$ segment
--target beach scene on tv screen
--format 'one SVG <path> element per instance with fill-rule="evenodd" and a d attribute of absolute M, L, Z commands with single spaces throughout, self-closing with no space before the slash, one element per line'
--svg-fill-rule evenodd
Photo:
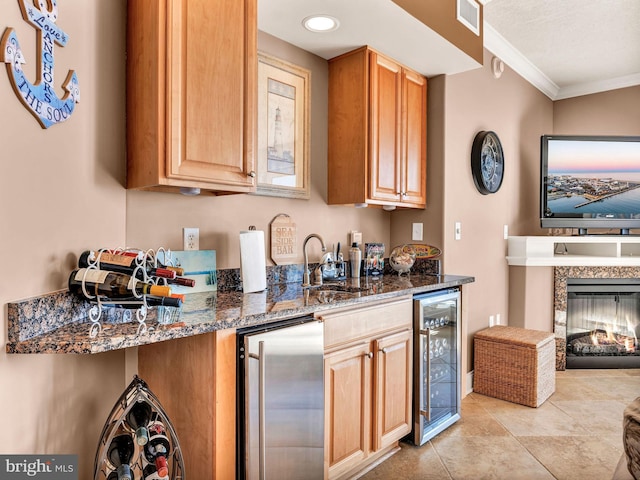
<path fill-rule="evenodd" d="M 589 214 L 611 216 L 618 218 L 640 218 L 640 142 L 583 141 L 551 140 L 548 145 L 547 204 L 547 210 L 555 214 Z"/>

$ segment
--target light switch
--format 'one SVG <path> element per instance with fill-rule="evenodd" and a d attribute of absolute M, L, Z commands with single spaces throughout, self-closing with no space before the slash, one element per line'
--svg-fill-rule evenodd
<path fill-rule="evenodd" d="M 422 241 L 423 239 L 423 223 L 413 223 L 412 226 L 412 240 L 415 241 Z"/>
<path fill-rule="evenodd" d="M 454 229 L 455 240 L 461 240 L 461 222 L 455 222 L 455 231 Z"/>

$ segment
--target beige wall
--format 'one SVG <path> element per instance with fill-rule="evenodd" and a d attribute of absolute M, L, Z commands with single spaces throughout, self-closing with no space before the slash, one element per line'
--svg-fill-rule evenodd
<path fill-rule="evenodd" d="M 554 102 L 553 117 L 554 126 L 553 134 L 615 135 L 640 135 L 640 85 L 591 95 L 562 100 Z"/>
<path fill-rule="evenodd" d="M 6 303 L 64 288 L 79 253 L 88 248 L 129 245 L 152 249 L 158 246 L 182 249 L 182 226 L 199 226 L 202 249 L 217 249 L 219 268 L 239 267 L 238 232 L 252 225 L 264 230 L 277 213 L 288 213 L 297 224 L 299 244 L 312 231 L 321 234 L 329 246 L 339 241 L 346 250 L 349 230 L 362 230 L 365 241 L 389 242 L 389 213 L 378 209 L 362 209 L 326 205 L 327 67 L 326 61 L 267 35 L 259 35 L 259 49 L 312 70 L 311 149 L 311 200 L 296 200 L 248 195 L 213 197 L 186 197 L 175 194 L 125 191 L 125 0 L 69 0 L 59 4 L 59 25 L 70 37 L 67 47 L 55 49 L 56 83 L 61 84 L 69 68 L 77 70 L 82 99 L 70 121 L 43 131 L 15 96 L 6 74 L 0 72 L 0 101 L 2 105 L 2 175 L 0 179 L 0 247 L 5 253 L 4 265 L 8 273 L 0 285 L 0 302 L 6 319 Z M 90 478 L 98 437 L 108 413 L 135 370 L 135 349 L 131 356 L 122 351 L 92 356 L 18 355 L 0 354 L 0 407 L 3 432 L 0 436 L 0 453 L 78 453 L 80 460 L 79 478 Z M 18 2 L 2 2 L 0 14 L 4 24 L 15 28 L 27 61 L 25 69 L 30 80 L 35 77 L 35 31 L 22 20 Z M 310 243 L 310 259 L 320 254 L 316 243 Z M 6 343 L 6 326 L 0 330 L 0 346 Z"/>
<path fill-rule="evenodd" d="M 552 130 L 552 101 L 507 67 L 500 80 L 493 78 L 490 67 L 491 54 L 485 50 L 484 67 L 470 72 L 429 80 L 428 179 L 429 193 L 427 209 L 423 212 L 392 212 L 391 243 L 396 244 L 410 241 L 411 222 L 425 222 L 425 243 L 432 242 L 443 250 L 444 273 L 475 276 L 476 282 L 463 288 L 463 326 L 464 330 L 463 359 L 466 372 L 473 370 L 471 350 L 473 333 L 489 325 L 489 315 L 500 315 L 502 324 L 508 323 L 509 269 L 506 263 L 506 242 L 503 238 L 503 226 L 508 225 L 510 235 L 533 234 L 537 230 L 539 147 L 539 136 Z M 494 195 L 481 195 L 474 186 L 470 165 L 470 153 L 474 137 L 480 130 L 494 130 L 501 140 L 505 156 L 505 176 L 501 189 Z M 454 222 L 462 222 L 461 240 L 454 240 Z M 433 222 L 437 218 L 442 218 L 442 224 L 434 227 Z M 437 197 L 433 198 L 431 188 L 436 184 Z"/>
<path fill-rule="evenodd" d="M 636 86 L 557 101 L 553 105 L 553 129 L 546 133 L 562 134 L 609 135 L 638 135 L 640 131 L 640 86 Z M 510 267 L 510 281 L 509 306 L 510 324 L 516 326 L 553 331 L 553 267 Z M 537 220 L 533 228 L 526 228 L 522 231 L 532 235 L 549 234 L 550 230 L 539 229 Z M 565 234 L 572 234 L 571 230 L 567 229 Z M 606 229 L 600 231 L 606 234 Z"/>
<path fill-rule="evenodd" d="M 457 0 L 426 1 L 422 0 L 392 0 L 397 4 L 460 49 L 480 63 L 483 58 L 483 28 L 480 29 L 480 35 L 477 35 L 457 19 Z M 483 6 L 479 3 L 479 25 L 483 25 Z"/>
<path fill-rule="evenodd" d="M 348 230 L 363 230 L 365 241 L 381 241 L 390 246 L 410 240 L 410 222 L 425 222 L 425 240 L 443 248 L 446 272 L 476 276 L 476 283 L 465 287 L 464 310 L 468 350 L 470 334 L 487 325 L 489 315 L 500 313 L 506 321 L 509 274 L 504 258 L 503 224 L 509 224 L 511 234 L 537 234 L 538 136 L 552 130 L 552 102 L 508 69 L 500 80 L 493 79 L 487 66 L 474 72 L 429 80 L 429 206 L 421 212 L 393 212 L 326 205 L 327 62 L 265 34 L 259 35 L 259 49 L 312 70 L 311 164 L 312 188 L 310 201 L 245 195 L 218 197 L 185 197 L 173 194 L 125 191 L 124 186 L 125 159 L 124 90 L 125 0 L 68 0 L 59 3 L 59 25 L 71 37 L 66 48 L 56 47 L 55 66 L 58 86 L 70 68 L 78 71 L 82 100 L 70 121 L 44 131 L 18 101 L 5 74 L 0 73 L 0 103 L 2 107 L 2 174 L 0 178 L 0 245 L 6 274 L 0 284 L 0 302 L 6 319 L 6 303 L 63 288 L 79 252 L 88 248 L 123 245 L 180 249 L 182 226 L 200 227 L 201 248 L 217 250 L 220 269 L 239 266 L 237 232 L 253 225 L 263 230 L 277 213 L 288 213 L 297 224 L 299 242 L 310 232 L 321 233 L 329 245 L 340 240 L 346 247 Z M 77 453 L 80 458 L 80 478 L 90 478 L 98 435 L 115 400 L 131 378 L 130 355 L 121 351 L 92 356 L 16 355 L 0 354 L 0 404 L 2 431 L 0 446 L 1 453 Z M 495 196 L 483 196 L 476 192 L 470 173 L 469 152 L 476 131 L 494 129 L 503 141 L 507 162 L 505 184 Z M 35 33 L 22 19 L 17 1 L 0 3 L 2 25 L 15 27 L 27 60 L 26 73 L 33 80 L 35 69 Z M 452 240 L 453 222 L 462 221 L 462 241 Z M 0 346 L 6 342 L 6 327 L 0 329 Z M 565 100 L 568 112 L 581 106 Z M 320 253 L 314 243 L 311 257 Z"/>
<path fill-rule="evenodd" d="M 258 230 L 264 230 L 267 240 L 269 224 L 278 213 L 287 213 L 297 225 L 299 247 L 298 260 L 302 263 L 302 243 L 307 234 L 314 233 L 320 234 L 329 248 L 339 241 L 344 252 L 348 247 L 348 232 L 352 230 L 363 231 L 363 242 L 382 242 L 389 244 L 390 213 L 375 208 L 357 209 L 350 207 L 326 205 L 327 187 L 327 124 L 328 66 L 325 60 L 259 31 L 258 42 L 259 50 L 311 70 L 311 157 L 311 196 L 310 200 L 290 199 L 252 195 L 244 195 L 188 197 L 163 193 L 128 191 L 127 196 L 127 244 L 152 248 L 161 245 L 175 250 L 182 248 L 182 227 L 198 227 L 200 231 L 200 249 L 215 249 L 219 268 L 239 268 L 239 232 L 254 224 Z M 319 243 L 309 242 L 309 259 L 317 261 L 321 255 Z M 341 172 L 330 172 L 337 176 Z"/>
<path fill-rule="evenodd" d="M 80 84 L 81 100 L 69 121 L 44 130 L 20 103 L 12 88 L 4 67 L 0 73 L 1 138 L 0 211 L 0 247 L 4 272 L 0 285 L 3 324 L 0 330 L 0 418 L 0 452 L 5 454 L 56 453 L 79 454 L 81 479 L 90 478 L 99 434 L 109 412 L 126 383 L 124 353 L 116 352 L 92 356 L 42 355 L 8 355 L 3 351 L 6 340 L 6 303 L 63 288 L 78 253 L 89 247 L 124 244 L 126 193 L 122 187 L 125 169 L 124 106 L 125 0 L 67 0 L 59 3 L 58 26 L 70 36 L 66 47 L 55 46 L 55 92 L 62 96 L 61 86 L 69 69 L 76 69 Z M 35 83 L 36 50 L 34 29 L 22 19 L 18 1 L 2 1 L 0 5 L 1 28 L 14 27 L 27 62 L 24 67 L 28 78 Z"/>

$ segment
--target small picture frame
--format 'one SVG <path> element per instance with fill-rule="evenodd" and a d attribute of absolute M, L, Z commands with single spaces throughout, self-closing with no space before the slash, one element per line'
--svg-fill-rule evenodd
<path fill-rule="evenodd" d="M 364 260 L 364 270 L 365 276 L 379 276 L 383 275 L 384 269 L 384 259 L 385 247 L 384 243 L 365 243 Z"/>
<path fill-rule="evenodd" d="M 257 188 L 256 193 L 261 195 L 306 199 L 310 198 L 309 141 L 310 96 L 310 71 L 271 56 L 258 52 L 258 113 Z"/>

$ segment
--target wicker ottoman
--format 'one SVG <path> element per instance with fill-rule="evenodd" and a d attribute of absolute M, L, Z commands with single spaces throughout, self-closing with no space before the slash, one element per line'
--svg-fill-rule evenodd
<path fill-rule="evenodd" d="M 555 390 L 555 344 L 554 335 L 549 332 L 504 326 L 496 326 L 477 332 L 474 336 L 474 368 L 473 391 L 485 395 L 532 407 L 539 407 Z"/>

